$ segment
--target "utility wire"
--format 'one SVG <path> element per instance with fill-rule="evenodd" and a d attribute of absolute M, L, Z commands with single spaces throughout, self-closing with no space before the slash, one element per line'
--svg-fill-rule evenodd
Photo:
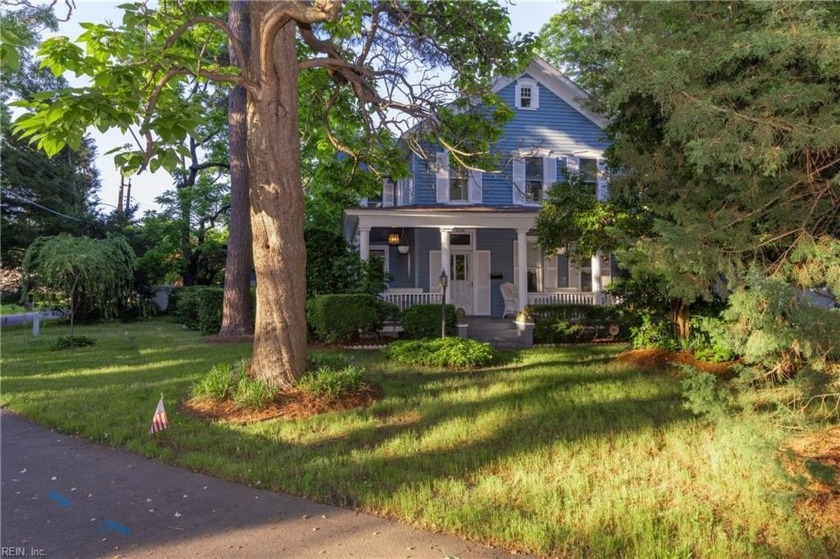
<path fill-rule="evenodd" d="M 20 201 L 27 203 L 63 218 L 69 219 L 80 222 L 85 222 L 85 220 L 64 214 L 39 204 L 31 200 L 13 192 L 4 189 L 2 191 L 4 195 L 9 196 L 16 198 Z"/>

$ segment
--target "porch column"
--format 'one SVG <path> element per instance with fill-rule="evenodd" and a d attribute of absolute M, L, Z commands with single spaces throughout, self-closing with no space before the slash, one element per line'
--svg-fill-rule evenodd
<path fill-rule="evenodd" d="M 360 246 L 359 247 L 361 260 L 368 261 L 369 257 L 370 239 L 370 227 L 359 227 Z"/>
<path fill-rule="evenodd" d="M 516 280 L 518 287 L 519 310 L 521 310 L 528 304 L 527 265 L 527 229 L 517 229 L 517 256 L 518 276 Z"/>
<path fill-rule="evenodd" d="M 452 279 L 451 275 L 450 240 L 450 234 L 453 228 L 446 228 L 440 227 L 441 255 L 441 270 L 445 271 L 448 281 L 446 292 L 446 301 L 451 303 L 451 287 Z"/>
<path fill-rule="evenodd" d="M 602 273 L 601 268 L 602 258 L 602 254 L 600 251 L 591 257 L 591 286 L 595 305 L 601 305 L 602 283 Z"/>

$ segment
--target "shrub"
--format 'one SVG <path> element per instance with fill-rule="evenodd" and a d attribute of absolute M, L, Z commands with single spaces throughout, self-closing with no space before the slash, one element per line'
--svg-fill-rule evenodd
<path fill-rule="evenodd" d="M 218 333 L 221 327 L 224 296 L 224 289 L 217 287 L 206 287 L 198 290 L 197 294 L 198 304 L 198 329 L 202 335 L 213 335 Z"/>
<path fill-rule="evenodd" d="M 696 316 L 691 318 L 691 334 L 687 348 L 692 351 L 697 359 L 705 361 L 716 362 L 730 361 L 734 359 L 728 339 L 729 335 L 727 325 L 722 319 L 706 316 Z"/>
<path fill-rule="evenodd" d="M 659 348 L 673 351 L 679 348 L 679 344 L 673 335 L 672 326 L 670 321 L 661 318 L 647 311 L 640 311 L 638 315 L 640 319 L 640 324 L 630 327 L 630 336 L 631 344 L 634 349 L 653 348 Z"/>
<path fill-rule="evenodd" d="M 328 344 L 336 343 L 349 339 L 362 331 L 367 332 L 376 331 L 380 328 L 377 297 L 367 294 L 332 294 L 318 296 L 307 301 L 307 320 L 317 337 Z"/>
<path fill-rule="evenodd" d="M 529 305 L 524 311 L 535 323 L 534 339 L 536 343 L 579 343 L 602 339 L 613 339 L 620 340 L 627 339 L 629 335 L 628 321 L 619 308 L 612 306 L 604 306 L 569 304 L 552 304 L 550 305 Z M 614 337 L 608 332 L 611 325 L 619 325 L 619 334 Z"/>
<path fill-rule="evenodd" d="M 95 340 L 87 336 L 81 335 L 67 335 L 63 336 L 60 336 L 56 341 L 53 346 L 55 350 L 61 350 L 72 349 L 91 346 L 95 344 Z"/>
<path fill-rule="evenodd" d="M 194 398 L 211 400 L 217 402 L 233 402 L 240 407 L 250 409 L 258 409 L 266 406 L 272 401 L 275 395 L 274 389 L 264 382 L 249 376 L 248 372 L 249 364 L 248 360 L 242 360 L 232 365 L 225 363 L 215 365 L 208 374 L 203 377 L 193 385 L 191 393 Z"/>
<path fill-rule="evenodd" d="M 403 333 L 405 337 L 417 339 L 422 338 L 431 338 L 441 335 L 441 306 L 436 304 L 424 304 L 413 306 L 404 311 L 402 318 Z M 457 320 L 455 306 L 447 303 L 445 311 L 446 334 L 454 335 Z"/>
<path fill-rule="evenodd" d="M 314 369 L 309 370 L 297 380 L 296 386 L 305 392 L 318 396 L 330 398 L 338 398 L 344 394 L 356 391 L 362 386 L 364 370 L 361 366 L 345 362 L 338 366 L 322 363 Z"/>
<path fill-rule="evenodd" d="M 400 341 L 387 345 L 382 351 L 388 358 L 405 364 L 452 368 L 471 368 L 484 366 L 490 364 L 495 356 L 490 344 L 458 337 Z"/>
<path fill-rule="evenodd" d="M 685 367 L 690 376 L 681 382 L 684 400 L 684 407 L 696 415 L 705 415 L 713 418 L 723 416 L 731 408 L 731 398 L 715 376 L 709 373 L 701 372 L 689 367 Z"/>
<path fill-rule="evenodd" d="M 193 287 L 179 287 L 172 290 L 170 302 L 173 309 L 172 313 L 173 319 L 176 323 L 182 324 L 188 328 L 197 330 L 199 326 L 198 293 L 199 288 Z"/>

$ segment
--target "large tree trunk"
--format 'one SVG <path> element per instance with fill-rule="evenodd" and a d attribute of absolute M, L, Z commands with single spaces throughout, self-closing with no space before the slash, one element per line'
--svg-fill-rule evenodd
<path fill-rule="evenodd" d="M 253 265 L 249 197 L 249 181 L 247 145 L 247 94 L 243 86 L 237 86 L 229 93 L 228 108 L 228 124 L 231 194 L 230 227 L 226 258 L 223 309 L 220 337 L 234 337 L 253 333 L 251 317 L 250 278 Z M 235 0 L 230 3 L 228 26 L 239 39 L 246 54 L 250 51 L 250 32 L 247 1 Z M 234 64 L 245 64 L 248 62 L 236 60 L 235 49 L 230 49 Z"/>
<path fill-rule="evenodd" d="M 251 374 L 276 386 L 290 386 L 305 371 L 306 357 L 305 281 L 304 201 L 301 179 L 297 94 L 298 72 L 294 22 L 288 22 L 279 29 L 267 52 L 261 52 L 261 23 L 267 12 L 277 5 L 269 2 L 250 3 L 252 46 L 249 65 L 252 70 L 260 68 L 260 58 L 264 57 L 271 66 L 260 77 L 259 89 L 248 93 L 248 154 L 250 169 L 250 199 L 254 257 L 257 285 L 257 307 Z"/>
<path fill-rule="evenodd" d="M 690 335 L 690 314 L 689 307 L 682 298 L 677 298 L 672 301 L 672 320 L 674 327 L 674 334 L 677 339 L 682 340 L 687 340 Z"/>

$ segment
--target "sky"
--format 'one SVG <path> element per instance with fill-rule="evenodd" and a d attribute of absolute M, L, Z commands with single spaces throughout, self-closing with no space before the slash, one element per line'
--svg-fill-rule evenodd
<path fill-rule="evenodd" d="M 110 213 L 117 204 L 120 181 L 120 175 L 113 163 L 113 155 L 105 156 L 101 155 L 113 148 L 134 141 L 129 137 L 124 136 L 118 131 L 112 131 L 102 134 L 97 130 L 91 129 L 89 135 L 95 141 L 99 155 L 97 162 L 101 183 L 100 199 L 102 204 L 100 208 L 103 213 Z M 512 33 L 539 32 L 543 24 L 547 22 L 551 15 L 560 11 L 563 5 L 561 1 L 542 1 L 512 0 L 506 3 L 511 19 Z M 58 34 L 67 36 L 74 39 L 82 33 L 79 22 L 91 22 L 120 21 L 122 12 L 116 7 L 126 0 L 112 1 L 76 0 L 76 8 L 69 21 L 60 25 Z M 148 210 L 159 209 L 154 200 L 166 190 L 173 188 L 173 178 L 165 172 L 151 173 L 147 172 L 131 177 L 131 195 L 133 204 L 139 204 L 138 218 Z"/>

